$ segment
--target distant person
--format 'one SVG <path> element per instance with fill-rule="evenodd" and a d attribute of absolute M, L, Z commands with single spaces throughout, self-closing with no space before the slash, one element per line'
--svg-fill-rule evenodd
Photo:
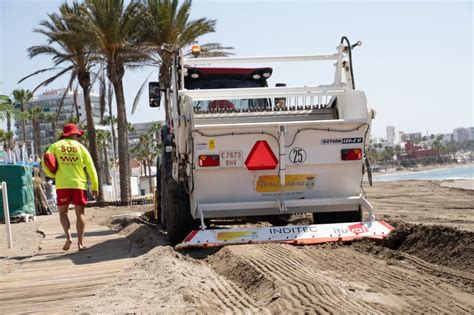
<path fill-rule="evenodd" d="M 85 228 L 85 218 L 84 211 L 87 200 L 86 189 L 87 191 L 87 177 L 84 168 L 86 169 L 91 181 L 92 194 L 96 199 L 98 196 L 98 178 L 96 170 L 89 152 L 77 139 L 85 133 L 74 124 L 66 124 L 63 129 L 62 139 L 56 142 L 50 146 L 44 156 L 42 165 L 47 177 L 55 178 L 56 186 L 57 204 L 60 217 L 60 221 L 66 236 L 66 241 L 62 250 L 69 250 L 72 243 L 72 237 L 70 231 L 70 222 L 68 216 L 68 209 L 70 203 L 74 204 L 77 218 L 78 251 L 86 249 L 83 243 Z"/>

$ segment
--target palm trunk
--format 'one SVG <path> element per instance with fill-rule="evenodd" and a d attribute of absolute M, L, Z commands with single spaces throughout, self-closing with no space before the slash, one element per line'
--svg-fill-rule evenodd
<path fill-rule="evenodd" d="M 115 163 L 117 158 L 116 155 L 117 153 L 116 138 L 115 130 L 114 121 L 112 114 L 112 107 L 110 103 L 109 104 L 109 113 L 111 128 L 112 141 L 113 151 L 113 155 L 114 163 Z"/>
<path fill-rule="evenodd" d="M 92 110 L 92 106 L 90 98 L 90 81 L 89 74 L 85 74 L 84 77 L 79 79 L 83 92 L 87 123 L 87 130 L 88 134 L 89 146 L 91 157 L 96 168 L 98 174 L 101 174 L 101 167 L 99 158 L 97 145 L 96 138 L 96 133 L 95 126 L 93 118 Z M 103 181 L 99 178 L 98 188 L 99 194 L 97 201 L 102 203 L 104 200 L 102 182 Z"/>
<path fill-rule="evenodd" d="M 34 130 L 33 132 L 34 136 L 34 145 L 35 153 L 37 156 L 38 159 L 41 155 L 41 131 L 40 122 L 38 118 L 33 120 L 33 124 Z"/>
<path fill-rule="evenodd" d="M 131 196 L 130 176 L 128 142 L 128 125 L 127 121 L 122 79 L 118 78 L 117 80 L 113 80 L 113 84 L 115 93 L 117 108 L 118 145 L 120 185 L 120 195 L 122 203 L 129 203 Z"/>
<path fill-rule="evenodd" d="M 23 144 L 24 142 L 26 146 L 26 123 L 24 117 L 22 117 L 22 122 L 21 120 L 22 128 L 22 132 Z M 23 103 L 20 103 L 20 110 L 23 114 L 24 112 L 24 107 Z"/>
<path fill-rule="evenodd" d="M 161 67 L 160 66 L 160 71 L 159 76 L 160 84 L 163 84 L 163 87 L 166 89 L 170 88 L 171 80 L 171 76 L 170 67 L 171 61 L 169 56 L 167 60 L 165 57 L 165 59 Z M 168 95 L 165 91 L 164 95 L 165 97 L 165 119 L 166 123 L 170 124 L 170 119 L 168 107 Z"/>
<path fill-rule="evenodd" d="M 152 161 L 150 160 L 149 160 L 147 162 L 148 169 L 149 181 L 149 185 L 150 193 L 153 193 L 153 183 L 151 171 L 151 165 Z"/>
<path fill-rule="evenodd" d="M 104 179 L 104 183 L 107 183 L 105 184 L 110 185 L 110 180 L 109 182 L 110 175 L 109 166 L 108 155 L 107 144 L 104 140 L 103 149 L 103 159 L 104 165 L 103 169 L 105 178 Z"/>
<path fill-rule="evenodd" d="M 53 134 L 53 142 L 57 141 L 56 140 L 56 122 L 54 119 L 51 123 L 52 130 Z"/>
<path fill-rule="evenodd" d="M 12 118 L 12 114 L 7 112 L 7 131 L 10 132 L 11 132 Z"/>

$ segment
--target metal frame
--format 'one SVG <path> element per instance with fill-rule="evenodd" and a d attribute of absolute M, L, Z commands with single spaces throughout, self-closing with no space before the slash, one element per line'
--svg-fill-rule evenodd
<path fill-rule="evenodd" d="M 304 96 L 308 97 L 313 96 L 331 96 L 344 95 L 347 88 L 345 84 L 340 86 L 332 85 L 327 85 L 304 87 L 269 87 L 225 89 L 190 90 L 180 90 L 178 96 L 187 96 L 193 99 L 191 101 L 201 101 L 225 99 L 251 99 L 277 97 L 293 97 Z"/>
<path fill-rule="evenodd" d="M 6 182 L 2 182 L 0 188 L 1 192 L 2 190 L 3 207 L 5 224 L 6 224 L 6 228 L 8 247 L 9 249 L 13 249 L 13 244 L 11 231 L 10 218 L 9 208 L 8 199 L 7 184 Z"/>
<path fill-rule="evenodd" d="M 275 215 L 282 214 L 280 207 L 279 200 L 273 200 L 275 201 L 245 202 L 217 203 L 200 203 L 199 205 L 200 211 L 205 212 L 213 213 L 214 216 L 226 217 L 245 216 L 247 213 L 253 215 Z M 370 217 L 372 214 L 372 208 L 366 206 L 371 204 L 370 203 L 362 201 L 363 196 L 352 196 L 354 197 L 338 198 L 324 198 L 314 199 L 292 200 L 285 200 L 286 210 L 283 212 L 290 213 L 314 212 L 314 208 L 318 208 L 318 212 L 328 212 L 335 211 L 335 207 L 341 207 L 340 211 L 348 211 L 353 210 L 361 206 L 369 212 Z"/>
<path fill-rule="evenodd" d="M 240 64 L 251 63 L 274 62 L 295 62 L 331 60 L 338 60 L 338 59 L 342 51 L 338 51 L 338 53 L 330 55 L 298 55 L 276 56 L 265 56 L 243 57 L 226 57 L 192 58 L 184 58 L 182 62 L 186 65 L 191 65 L 195 66 L 227 64 Z"/>
<path fill-rule="evenodd" d="M 351 75 L 349 67 L 343 67 L 345 50 L 344 45 L 340 44 L 337 47 L 337 53 L 329 55 L 299 55 L 277 56 L 267 56 L 245 57 L 228 57 L 206 58 L 184 58 L 181 50 L 178 57 L 179 58 L 179 62 L 182 68 L 188 66 L 208 66 L 219 65 L 240 64 L 263 63 L 288 62 L 328 61 L 332 60 L 336 61 L 333 85 L 341 87 L 345 84 L 342 83 L 342 72 L 344 71 L 347 83 L 351 83 L 350 80 Z M 184 83 L 184 71 L 181 71 L 181 81 L 180 90 L 185 90 Z M 352 84 L 348 85 L 352 88 Z M 234 89 L 238 91 L 242 89 Z"/>

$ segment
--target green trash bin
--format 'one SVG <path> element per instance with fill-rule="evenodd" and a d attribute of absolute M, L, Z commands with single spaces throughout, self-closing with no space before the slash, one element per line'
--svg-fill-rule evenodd
<path fill-rule="evenodd" d="M 6 164 L 4 165 L 0 165 L 0 183 L 4 181 L 7 185 L 9 210 L 11 218 L 12 217 L 23 215 L 29 215 L 33 216 L 36 215 L 35 206 L 34 193 L 33 178 L 32 174 L 33 170 L 31 166 L 21 165 L 12 165 Z M 0 220 L 4 221 L 3 198 L 1 192 L 0 195 Z"/>

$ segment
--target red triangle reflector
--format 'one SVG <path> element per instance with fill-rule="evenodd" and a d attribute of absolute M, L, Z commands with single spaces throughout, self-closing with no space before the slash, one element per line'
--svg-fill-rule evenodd
<path fill-rule="evenodd" d="M 245 164 L 248 170 L 270 170 L 275 169 L 278 164 L 278 160 L 271 149 L 267 141 L 263 140 L 258 140 L 255 144 L 251 150 L 245 162 Z"/>

